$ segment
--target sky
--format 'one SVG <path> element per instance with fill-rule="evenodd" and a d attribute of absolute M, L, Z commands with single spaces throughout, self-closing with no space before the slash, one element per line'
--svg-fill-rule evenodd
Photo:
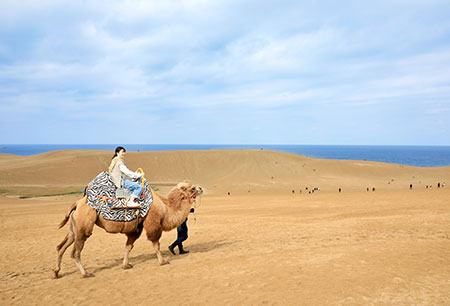
<path fill-rule="evenodd" d="M 450 145 L 450 0 L 310 1 L 216 0 L 162 1 L 0 0 L 0 144 L 318 144 L 341 145 Z"/>

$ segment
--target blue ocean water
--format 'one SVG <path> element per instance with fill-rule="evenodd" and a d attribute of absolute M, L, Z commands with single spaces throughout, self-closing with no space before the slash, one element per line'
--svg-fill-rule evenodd
<path fill-rule="evenodd" d="M 229 145 L 183 144 L 179 145 L 175 144 L 129 144 L 123 146 L 129 151 L 147 151 L 200 150 L 227 149 L 231 150 L 260 149 L 271 150 L 296 154 L 315 158 L 351 160 L 376 161 L 397 164 L 412 166 L 429 167 L 450 166 L 450 146 L 378 146 L 356 145 Z M 109 144 L 100 144 L 96 145 L 92 144 L 65 144 L 61 145 L 53 144 L 13 145 L 6 145 L 0 145 L 0 153 L 12 154 L 26 156 L 34 155 L 57 150 L 78 149 L 89 150 L 89 149 L 113 151 L 117 145 Z"/>

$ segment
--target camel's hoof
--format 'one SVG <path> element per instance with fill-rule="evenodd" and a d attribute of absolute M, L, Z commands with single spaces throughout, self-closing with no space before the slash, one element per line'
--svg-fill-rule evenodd
<path fill-rule="evenodd" d="M 59 278 L 59 271 L 55 271 L 54 269 L 53 273 L 54 271 L 54 277 L 52 278 L 57 279 Z"/>
<path fill-rule="evenodd" d="M 81 276 L 84 278 L 88 278 L 95 277 L 95 275 L 91 273 L 87 273 Z"/>
<path fill-rule="evenodd" d="M 133 268 L 133 265 L 129 264 L 124 265 L 122 266 L 124 270 L 125 269 L 129 269 Z"/>
<path fill-rule="evenodd" d="M 164 262 L 160 263 L 161 266 L 166 265 L 171 263 L 168 261 L 162 261 Z"/>

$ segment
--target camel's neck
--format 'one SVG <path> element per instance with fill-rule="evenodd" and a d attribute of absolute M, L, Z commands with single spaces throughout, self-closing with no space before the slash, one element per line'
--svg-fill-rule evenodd
<path fill-rule="evenodd" d="M 191 205 L 186 201 L 179 203 L 172 203 L 166 198 L 158 194 L 164 204 L 164 208 L 165 212 L 162 222 L 163 230 L 165 231 L 169 231 L 181 225 L 188 216 L 190 211 Z"/>
<path fill-rule="evenodd" d="M 188 216 L 189 214 L 190 209 L 190 205 L 185 205 L 185 207 L 179 207 L 182 209 L 176 209 L 168 206 L 168 210 L 166 216 L 163 221 L 163 230 L 165 231 L 169 231 L 181 225 Z"/>

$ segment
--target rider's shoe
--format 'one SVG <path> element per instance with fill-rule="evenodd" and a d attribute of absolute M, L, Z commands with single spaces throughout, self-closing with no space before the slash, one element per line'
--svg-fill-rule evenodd
<path fill-rule="evenodd" d="M 139 208 L 142 206 L 137 202 L 134 201 L 138 198 L 132 197 L 131 197 L 127 203 L 127 207 L 130 208 Z"/>

